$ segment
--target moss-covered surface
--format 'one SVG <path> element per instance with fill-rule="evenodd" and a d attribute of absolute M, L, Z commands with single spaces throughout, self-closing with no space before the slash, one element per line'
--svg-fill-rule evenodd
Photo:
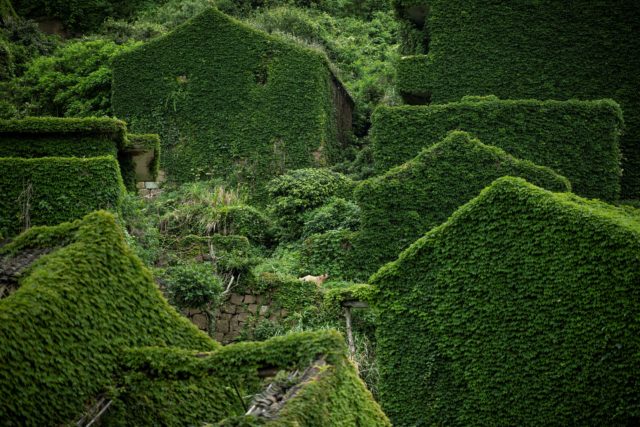
<path fill-rule="evenodd" d="M 317 52 L 260 32 L 211 8 L 167 35 L 117 57 L 114 62 L 113 93 L 113 108 L 115 113 L 129 122 L 135 132 L 160 132 L 163 145 L 163 167 L 171 180 L 184 181 L 214 176 L 246 183 L 259 200 L 264 197 L 263 186 L 271 178 L 289 169 L 328 164 L 342 158 L 332 98 L 332 76 L 325 57 Z"/>
<path fill-rule="evenodd" d="M 127 353 L 122 363 L 126 374 L 126 386 L 116 399 L 114 408 L 105 420 L 107 425 L 197 425 L 204 422 L 228 425 L 320 426 L 335 425 L 389 426 L 388 420 L 356 374 L 354 367 L 347 361 L 345 344 L 341 335 L 334 331 L 300 333 L 274 338 L 264 342 L 252 342 L 233 344 L 210 353 L 199 353 L 180 349 L 152 348 L 135 349 Z M 319 374 L 308 381 L 281 409 L 276 420 L 268 421 L 243 416 L 252 396 L 267 387 L 258 373 L 265 370 L 303 370 L 319 358 L 324 358 L 327 364 Z M 231 416 L 234 424 L 223 421 Z"/>
<path fill-rule="evenodd" d="M 43 117 L 31 117 L 26 119 L 14 120 L 0 120 L 0 157 L 21 157 L 25 158 L 48 157 L 92 157 L 110 155 L 115 156 L 118 150 L 123 149 L 127 145 L 126 124 L 120 120 L 105 118 L 65 118 Z"/>
<path fill-rule="evenodd" d="M 379 317 L 377 333 L 381 376 L 380 391 L 382 406 L 395 425 L 630 425 L 640 416 L 636 379 L 639 375 L 640 333 L 640 269 L 640 217 L 625 210 L 565 193 L 550 193 L 514 177 L 501 178 L 401 254 L 398 260 L 385 266 L 370 280 L 375 290 L 372 298 Z"/>
<path fill-rule="evenodd" d="M 125 189 L 122 180 L 118 163 L 113 156 L 85 158 L 61 157 L 26 158 L 0 158 L 0 234 L 11 236 L 32 225 L 53 225 L 79 218 L 94 210 L 103 209 L 118 213 Z"/>
<path fill-rule="evenodd" d="M 372 133 L 375 167 L 379 174 L 414 157 L 423 148 L 439 142 L 452 130 L 463 130 L 471 133 L 485 144 L 499 147 L 515 157 L 531 161 L 537 164 L 550 167 L 570 180 L 575 193 L 585 197 L 614 201 L 620 195 L 620 157 L 619 140 L 622 127 L 622 113 L 618 105 L 610 100 L 582 101 L 499 100 L 494 97 L 467 97 L 461 101 L 442 105 L 394 107 L 381 107 L 374 112 Z"/>
<path fill-rule="evenodd" d="M 318 307 L 322 297 L 320 289 L 315 283 L 307 282 L 302 282 L 295 276 L 270 272 L 261 272 L 255 279 L 255 284 L 251 285 L 251 290 L 269 297 L 273 306 L 271 310 L 284 309 L 289 313 L 293 313 L 307 307 L 311 306 Z"/>
<path fill-rule="evenodd" d="M 119 168 L 126 188 L 134 192 L 136 183 L 135 168 L 131 152 L 134 148 L 154 151 L 153 163 L 148 166 L 150 175 L 157 176 L 160 156 L 160 143 L 158 135 L 152 134 L 137 135 L 127 134 L 126 122 L 110 118 L 68 118 L 46 117 L 29 117 L 24 119 L 8 120 L 0 120 L 0 157 L 31 158 L 58 157 L 73 158 L 83 158 L 105 156 L 111 156 L 118 160 Z M 62 220 L 70 220 L 76 217 L 67 217 Z"/>
<path fill-rule="evenodd" d="M 363 263 L 367 263 L 368 260 L 357 259 L 357 255 L 354 254 L 354 241 L 358 233 L 348 230 L 341 229 L 339 230 L 331 230 L 324 233 L 311 235 L 303 241 L 300 257 L 300 268 L 304 273 L 314 275 L 329 274 L 329 277 L 334 278 L 350 279 L 358 276 Z"/>
<path fill-rule="evenodd" d="M 304 223 L 313 210 L 321 207 L 336 197 L 348 199 L 352 198 L 354 184 L 352 180 L 344 175 L 327 169 L 313 168 L 305 168 L 291 171 L 272 180 L 267 184 L 266 188 L 270 200 L 269 209 L 272 214 L 277 220 L 281 237 L 288 240 L 295 240 L 301 237 L 304 230 Z"/>
<path fill-rule="evenodd" d="M 19 288 L 15 293 L 0 301 L 0 361 L 0 418 L 26 425 L 57 425 L 72 421 L 81 414 L 86 403 L 113 384 L 116 362 L 125 347 L 170 345 L 205 351 L 220 347 L 174 310 L 161 295 L 149 273 L 126 245 L 123 234 L 112 215 L 103 211 L 90 214 L 73 223 L 65 223 L 55 227 L 34 227 L 1 250 L 0 255 L 9 256 L 31 247 L 56 247 L 54 251 L 40 258 L 21 279 Z"/>
<path fill-rule="evenodd" d="M 360 277 L 366 278 L 384 264 L 393 260 L 406 248 L 430 229 L 444 222 L 456 209 L 476 196 L 496 179 L 506 175 L 522 177 L 539 186 L 554 191 L 571 191 L 571 186 L 567 179 L 548 168 L 512 157 L 499 148 L 486 145 L 464 132 L 454 131 L 439 143 L 424 149 L 418 156 L 406 163 L 389 171 L 385 174 L 362 182 L 356 190 L 356 199 L 362 211 L 362 222 L 361 229 L 354 241 L 355 253 L 352 257 L 361 273 Z"/>
<path fill-rule="evenodd" d="M 541 99 L 592 99 L 611 98 L 620 103 L 625 114 L 626 130 L 620 143 L 624 157 L 623 197 L 640 197 L 640 60 L 640 56 L 632 53 L 640 50 L 640 40 L 633 29 L 640 27 L 640 3 L 633 0 L 619 0 L 611 3 L 579 0 L 570 3 L 547 0 L 523 2 L 488 2 L 481 0 L 422 0 L 418 2 L 395 1 L 402 22 L 416 30 L 406 32 L 404 54 L 428 54 L 403 58 L 399 67 L 397 85 L 401 92 L 412 94 L 427 94 L 434 103 L 455 101 L 466 95 L 483 95 L 494 94 L 504 99 L 532 98 Z M 424 27 L 411 21 L 408 11 L 417 4 L 427 13 Z M 422 45 L 416 42 L 415 32 L 424 33 Z"/>
<path fill-rule="evenodd" d="M 343 315 L 343 304 L 350 302 L 358 302 L 368 304 L 375 289 L 370 284 L 348 284 L 350 285 L 333 287 L 325 290 L 323 297 L 323 310 L 337 317 Z"/>

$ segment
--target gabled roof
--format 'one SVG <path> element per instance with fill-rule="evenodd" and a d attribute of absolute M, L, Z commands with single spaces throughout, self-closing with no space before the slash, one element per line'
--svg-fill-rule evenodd
<path fill-rule="evenodd" d="M 570 191 L 571 187 L 569 181 L 550 168 L 537 165 L 532 162 L 513 157 L 500 148 L 484 144 L 464 131 L 453 131 L 437 144 L 424 148 L 415 158 L 380 175 L 361 182 L 354 193 L 362 212 L 362 226 L 355 244 L 359 251 L 363 251 L 359 265 L 368 267 L 364 272 L 372 273 L 385 263 L 395 259 L 400 252 L 429 230 L 445 221 L 457 208 L 478 195 L 480 191 L 502 176 L 519 176 L 551 191 Z"/>
<path fill-rule="evenodd" d="M 323 54 L 316 50 L 307 47 L 284 38 L 261 31 L 212 7 L 206 10 L 179 26 L 171 32 L 150 41 L 137 47 L 122 53 L 115 58 L 126 57 L 130 55 L 134 56 L 143 52 L 148 52 L 154 49 L 162 43 L 165 39 L 177 37 L 188 37 L 191 31 L 197 31 L 217 26 L 232 26 L 235 30 L 246 32 L 248 36 L 259 37 L 269 42 L 286 48 L 316 55 L 322 59 L 333 78 L 334 82 L 352 105 L 354 104 L 353 98 L 337 76 L 330 65 L 329 59 Z"/>
<path fill-rule="evenodd" d="M 552 420 L 559 425 L 623 425 L 636 415 L 640 317 L 640 211 L 620 208 L 566 193 L 559 194 L 540 189 L 519 178 L 502 177 L 403 252 L 397 260 L 381 268 L 372 278 L 373 291 L 372 306 L 381 314 L 377 326 L 378 360 L 381 375 L 380 390 L 383 407 L 395 425 L 414 425 L 419 419 L 435 425 L 450 424 L 452 420 L 464 420 L 466 425 L 542 425 Z"/>
<path fill-rule="evenodd" d="M 182 24 L 169 33 L 156 38 L 148 42 L 120 54 L 116 58 L 134 55 L 160 47 L 164 40 L 181 37 L 188 37 L 191 32 L 205 31 L 209 28 L 220 27 L 225 27 L 232 28 L 237 31 L 241 31 L 246 32 L 248 36 L 259 37 L 269 42 L 281 45 L 288 48 L 312 53 L 326 58 L 318 52 L 314 50 L 284 39 L 266 33 L 223 13 L 213 7 L 206 10 Z"/>
<path fill-rule="evenodd" d="M 480 216 L 487 222 L 500 217 L 500 207 L 507 206 L 512 210 L 516 205 L 524 211 L 530 207 L 535 207 L 531 214 L 549 217 L 551 222 L 552 218 L 560 213 L 580 217 L 584 227 L 600 228 L 604 226 L 617 228 L 622 233 L 627 234 L 640 242 L 640 210 L 613 206 L 595 199 L 591 200 L 579 197 L 572 193 L 557 193 L 545 190 L 534 185 L 521 178 L 513 177 L 498 178 L 494 183 L 483 190 L 478 197 L 461 207 L 444 223 L 434 228 L 404 251 L 397 260 L 385 266 L 370 279 L 375 283 L 380 276 L 384 276 L 398 269 L 404 261 L 418 255 L 422 248 L 440 240 L 446 240 L 448 231 L 466 219 L 473 216 Z M 514 227 L 519 226 L 516 221 Z"/>
<path fill-rule="evenodd" d="M 118 360 L 124 348 L 143 345 L 171 345 L 195 350 L 212 351 L 221 346 L 201 332 L 187 319 L 179 314 L 162 296 L 150 273 L 127 245 L 123 233 L 114 216 L 102 210 L 86 215 L 83 219 L 50 227 L 33 227 L 0 250 L 0 255 L 11 259 L 24 251 L 38 248 L 47 252 L 21 273 L 19 289 L 0 301 L 0 361 L 0 413 L 4 419 L 18 419 L 28 424 L 65 424 L 80 414 L 88 400 L 112 385 Z"/>

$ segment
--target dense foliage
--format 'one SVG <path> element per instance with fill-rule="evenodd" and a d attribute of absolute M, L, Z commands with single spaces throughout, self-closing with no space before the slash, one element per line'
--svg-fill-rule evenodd
<path fill-rule="evenodd" d="M 163 167 L 171 178 L 178 181 L 194 180 L 208 175 L 245 183 L 258 200 L 263 194 L 263 185 L 271 178 L 291 168 L 325 164 L 338 160 L 341 156 L 335 110 L 332 101 L 332 78 L 325 58 L 316 52 L 276 39 L 211 9 L 167 35 L 117 57 L 114 62 L 113 107 L 115 113 L 128 121 L 133 130 L 158 132 L 163 142 Z"/>
<path fill-rule="evenodd" d="M 418 156 L 406 163 L 389 171 L 385 174 L 362 182 L 356 189 L 356 200 L 362 210 L 362 228 L 355 241 L 356 251 L 355 261 L 366 277 L 373 273 L 381 266 L 395 259 L 402 251 L 432 228 L 446 221 L 455 210 L 479 194 L 481 190 L 502 176 L 519 176 L 541 187 L 554 191 L 571 191 L 569 181 L 552 170 L 511 156 L 499 148 L 486 145 L 464 132 L 456 131 L 449 134 L 443 141 L 424 149 Z"/>
<path fill-rule="evenodd" d="M 54 251 L 39 259 L 21 279 L 19 288 L 15 293 L 0 301 L 0 334 L 3 338 L 0 354 L 0 419 L 19 420 L 26 424 L 62 424 L 73 421 L 83 411 L 85 404 L 112 384 L 118 359 L 124 348 L 132 346 L 171 345 L 198 350 L 214 350 L 219 346 L 201 333 L 185 318 L 178 315 L 161 296 L 150 274 L 125 244 L 124 237 L 111 214 L 97 211 L 73 223 L 65 223 L 55 227 L 39 227 L 33 228 L 2 249 L 1 255 L 12 257 L 27 249 L 42 248 Z"/>
<path fill-rule="evenodd" d="M 158 202 L 160 218 L 159 226 L 167 234 L 184 237 L 189 235 L 202 236 L 220 235 L 225 236 L 239 235 L 245 237 L 255 245 L 266 246 L 271 244 L 274 225 L 271 219 L 260 209 L 248 204 L 246 192 L 240 188 L 235 189 L 215 180 L 186 184 L 175 189 L 167 188 L 167 191 Z"/>
<path fill-rule="evenodd" d="M 80 1 L 56 0 L 13 0 L 13 4 L 17 13 L 21 16 L 32 18 L 39 18 L 46 17 L 53 20 L 60 20 L 66 32 L 88 31 L 100 25 L 108 16 L 120 18 L 127 18 L 149 1 L 143 0 L 102 0 Z"/>
<path fill-rule="evenodd" d="M 222 291 L 222 287 L 220 278 L 214 274 L 210 266 L 200 263 L 185 263 L 168 268 L 165 272 L 162 282 L 165 288 L 167 294 L 173 305 L 183 308 L 204 309 L 210 310 L 218 304 Z"/>
<path fill-rule="evenodd" d="M 619 139 L 622 128 L 622 112 L 616 103 L 608 100 L 592 101 L 567 101 L 499 100 L 490 98 L 464 99 L 458 102 L 441 105 L 422 106 L 380 107 L 373 117 L 374 126 L 372 130 L 373 147 L 376 170 L 380 173 L 413 157 L 423 148 L 441 141 L 449 131 L 458 129 L 470 132 L 484 143 L 502 148 L 509 154 L 553 169 L 570 180 L 573 189 L 578 195 L 612 201 L 617 200 L 620 192 L 620 160 Z"/>
<path fill-rule="evenodd" d="M 296 239 L 301 236 L 305 222 L 305 218 L 311 210 L 318 208 L 330 201 L 334 197 L 345 197 L 350 198 L 353 188 L 353 182 L 344 175 L 324 169 L 314 169 L 308 168 L 291 171 L 270 181 L 266 187 L 270 201 L 270 211 L 278 220 L 282 236 L 287 239 Z"/>
<path fill-rule="evenodd" d="M 268 223 L 257 222 L 255 227 L 245 228 L 229 227 L 221 223 L 215 212 L 232 211 L 252 213 L 261 211 L 247 204 L 245 192 L 242 188 L 234 188 L 218 181 L 201 181 L 178 186 L 167 185 L 159 196 L 140 205 L 129 197 L 123 209 L 134 249 L 150 264 L 163 287 L 169 287 L 168 274 L 173 270 L 193 269 L 213 271 L 230 293 L 220 294 L 220 307 L 224 308 L 233 294 L 254 294 L 269 302 L 271 314 L 286 310 L 284 317 L 277 317 L 252 315 L 243 320 L 244 325 L 234 341 L 263 340 L 289 332 L 333 328 L 345 330 L 341 311 L 322 306 L 323 294 L 329 289 L 348 287 L 351 283 L 339 281 L 340 276 L 351 277 L 351 273 L 343 274 L 331 266 L 329 282 L 324 286 L 299 281 L 299 277 L 309 273 L 307 259 L 300 253 L 308 246 L 299 239 L 282 241 L 268 233 L 270 239 L 262 240 L 256 232 L 266 233 L 271 227 Z M 357 224 L 356 206 L 351 202 L 333 195 L 347 196 L 351 192 L 352 182 L 341 175 L 325 170 L 292 171 L 274 181 L 282 191 L 278 197 L 291 197 L 286 204 L 304 199 L 320 207 L 300 210 L 296 215 L 305 224 L 324 230 L 339 229 L 338 234 Z M 355 313 L 353 323 L 356 348 L 355 357 L 360 367 L 360 372 L 368 387 L 375 393 L 378 378 L 373 337 L 373 317 L 367 313 Z M 333 263 L 331 249 L 317 252 L 312 261 L 324 265 Z M 275 218 L 268 212 L 250 218 Z M 210 310 L 216 302 L 206 308 L 212 320 L 215 316 Z M 175 301 L 182 310 L 190 308 L 181 302 Z M 185 286 L 185 295 L 189 295 L 190 287 Z"/>
<path fill-rule="evenodd" d="M 76 117 L 99 116 L 113 115 L 111 108 L 111 86 L 112 74 L 110 61 L 116 54 L 130 50 L 135 44 L 118 45 L 112 41 L 101 39 L 72 41 L 58 48 L 49 56 L 40 56 L 29 62 L 22 76 L 15 81 L 14 97 L 21 114 Z"/>
<path fill-rule="evenodd" d="M 637 305 L 639 212 L 631 200 L 621 210 L 566 194 L 553 194 L 506 175 L 517 176 L 546 189 L 617 201 L 624 172 L 624 197 L 637 196 L 640 179 L 638 137 L 638 41 L 633 36 L 640 9 L 629 0 L 606 4 L 583 0 L 561 5 L 545 0 L 524 3 L 412 0 L 15 0 L 0 0 L 0 119 L 35 115 L 58 116 L 0 123 L 0 240 L 38 223 L 54 224 L 101 207 L 110 210 L 54 227 L 35 227 L 0 250 L 0 333 L 10 344 L 0 347 L 0 419 L 31 424 L 72 424 L 102 396 L 114 400 L 100 425 L 388 425 L 388 420 L 364 389 L 358 374 L 398 425 L 632 425 L 640 418 L 635 383 L 639 350 Z M 326 361 L 271 420 L 245 416 L 249 402 L 269 385 L 291 387 L 290 373 L 303 371 L 319 357 Z M 157 190 L 134 195 L 136 180 L 156 180 L 161 153 L 168 180 Z M 20 276 L 17 291 L 3 285 L 8 267 L 43 256 Z M 156 290 L 212 337 L 229 344 L 222 349 L 171 310 Z M 349 354 L 335 329 L 345 332 L 345 313 L 350 312 L 354 344 Z M 125 122 L 96 117 L 118 114 L 134 130 L 158 134 L 128 134 Z M 344 302 L 365 301 L 374 309 L 345 309 Z M 370 284 L 352 282 L 365 279 L 382 266 Z M 135 157 L 141 150 L 154 150 L 154 157 Z M 267 371 L 279 371 L 275 378 L 260 378 Z M 133 253 L 152 269 L 145 271 Z"/>
<path fill-rule="evenodd" d="M 600 202 L 582 199 L 569 193 L 550 193 L 516 178 L 502 178 L 401 254 L 398 260 L 383 267 L 372 279 L 374 304 L 379 315 L 378 337 L 381 378 L 380 388 L 383 407 L 395 425 L 433 424 L 438 425 L 627 425 L 639 416 L 636 381 L 638 374 L 637 356 L 640 349 L 640 326 L 637 301 L 640 297 L 638 261 L 640 250 L 640 217 Z"/>
<path fill-rule="evenodd" d="M 226 13 L 234 15 L 250 15 L 252 11 L 257 10 L 282 7 L 292 7 L 305 8 L 309 10 L 323 12 L 338 17 L 357 17 L 364 20 L 372 17 L 378 12 L 388 11 L 390 7 L 388 0 L 232 0 L 217 0 L 216 5 Z"/>
<path fill-rule="evenodd" d="M 632 29 L 640 27 L 640 3 L 633 0 L 617 0 L 613 2 L 574 1 L 569 4 L 550 0 L 531 2 L 494 2 L 458 0 L 422 0 L 418 1 L 397 1 L 399 14 L 407 25 L 412 25 L 424 32 L 427 45 L 413 53 L 429 53 L 425 56 L 407 57 L 398 69 L 398 87 L 401 92 L 424 95 L 435 103 L 455 101 L 466 95 L 483 95 L 494 94 L 503 99 L 533 98 L 540 99 L 592 99 L 611 98 L 621 104 L 625 116 L 626 130 L 620 144 L 624 158 L 623 196 L 627 198 L 640 196 L 640 100 L 638 93 L 640 86 L 640 56 L 631 53 L 640 50 L 640 40 Z M 410 18 L 409 13 L 422 7 L 423 17 Z M 427 22 L 420 27 L 425 13 Z"/>
<path fill-rule="evenodd" d="M 313 234 L 317 234 L 333 230 L 338 230 L 342 229 L 355 231 L 359 228 L 360 220 L 360 209 L 358 205 L 352 202 L 339 197 L 336 197 L 331 199 L 324 205 L 309 212 L 305 215 L 304 225 L 301 237 L 306 238 Z"/>
<path fill-rule="evenodd" d="M 55 48 L 57 44 L 57 38 L 43 33 L 39 30 L 35 22 L 21 19 L 15 16 L 2 16 L 0 20 L 1 23 L 0 28 L 0 76 L 2 80 L 22 75 L 25 69 L 25 65 L 32 59 L 38 56 L 50 54 Z"/>
<path fill-rule="evenodd" d="M 354 113 L 354 131 L 357 136 L 364 136 L 369 128 L 371 112 L 379 102 L 391 103 L 397 102 L 393 90 L 396 39 L 395 34 L 396 22 L 389 11 L 380 10 L 372 14 L 370 19 L 364 20 L 359 17 L 349 16 L 341 16 L 337 11 L 330 14 L 312 9 L 288 7 L 281 7 L 262 10 L 254 15 L 249 22 L 258 28 L 268 32 L 288 35 L 313 47 L 322 49 L 337 68 L 338 75 L 354 98 L 356 106 Z"/>

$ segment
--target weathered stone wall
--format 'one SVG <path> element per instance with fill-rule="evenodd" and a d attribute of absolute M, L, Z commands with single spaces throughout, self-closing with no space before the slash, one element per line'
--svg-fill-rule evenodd
<path fill-rule="evenodd" d="M 276 321 L 285 318 L 288 314 L 287 310 L 278 308 L 273 304 L 270 296 L 251 294 L 240 294 L 232 293 L 228 298 L 211 317 L 205 312 L 200 310 L 190 309 L 186 310 L 183 314 L 189 318 L 198 328 L 206 332 L 220 342 L 224 344 L 230 343 L 236 339 L 247 325 L 251 325 L 261 320 L 267 319 L 271 321 Z"/>
<path fill-rule="evenodd" d="M 146 198 L 154 198 L 162 192 L 161 185 L 165 180 L 165 173 L 162 171 L 160 171 L 157 178 L 157 181 L 138 181 L 136 184 L 137 191 L 139 196 Z"/>

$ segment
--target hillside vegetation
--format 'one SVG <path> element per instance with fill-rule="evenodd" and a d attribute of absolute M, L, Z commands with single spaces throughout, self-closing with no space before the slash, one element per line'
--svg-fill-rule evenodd
<path fill-rule="evenodd" d="M 640 154 L 638 137 L 640 8 L 632 0 L 555 2 L 486 2 L 479 0 L 0 0 L 0 420 L 9 425 L 179 425 L 220 426 L 637 425 L 640 418 L 639 368 Z"/>

